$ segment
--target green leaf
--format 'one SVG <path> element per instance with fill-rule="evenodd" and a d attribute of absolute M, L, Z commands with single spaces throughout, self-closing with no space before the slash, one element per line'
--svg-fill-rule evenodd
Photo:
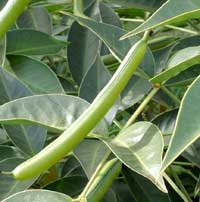
<path fill-rule="evenodd" d="M 105 67 L 101 60 L 100 56 L 98 55 L 94 63 L 88 71 L 82 81 L 81 84 L 79 92 L 79 96 L 84 99 L 91 103 L 97 95 L 109 81 L 110 80 L 112 76 L 108 70 Z M 118 100 L 109 111 L 106 115 L 105 118 L 107 121 L 107 122 L 111 124 L 113 120 L 114 119 L 119 107 L 119 100 Z"/>
<path fill-rule="evenodd" d="M 100 161 L 102 160 L 108 151 L 108 149 L 105 144 L 97 140 L 91 139 L 87 139 L 83 141 L 74 149 L 74 154 L 81 164 L 89 180 L 93 174 L 98 166 Z"/>
<path fill-rule="evenodd" d="M 162 162 L 162 154 L 164 145 L 163 142 L 162 135 L 160 131 L 156 126 L 149 122 L 138 122 L 127 128 L 123 130 L 113 139 L 103 140 L 106 144 L 119 159 L 127 166 L 134 171 L 141 175 L 142 175 L 150 180 L 160 189 L 165 192 L 167 192 L 162 178 L 159 179 L 159 175 Z"/>
<path fill-rule="evenodd" d="M 154 77 L 150 80 L 153 83 L 161 83 L 168 80 L 173 77 L 174 77 L 180 73 L 181 72 L 196 64 L 200 64 L 200 46 L 194 46 L 196 47 L 192 47 L 186 48 L 177 52 L 175 55 L 173 55 L 168 64 L 168 65 L 167 69 Z"/>
<path fill-rule="evenodd" d="M 24 201 L 23 200 L 22 198 L 15 198 L 11 197 L 11 199 L 6 199 L 4 198 L 6 198 L 10 196 L 11 195 L 26 189 L 30 187 L 35 181 L 36 180 L 35 178 L 33 179 L 22 181 L 18 181 L 13 178 L 13 177 L 1 174 L 0 175 L 0 200 L 8 202 L 14 201 L 16 202 L 18 200 L 20 202 Z M 6 200 L 2 200 L 4 199 L 5 199 Z M 26 202 L 28 202 L 27 200 Z"/>
<path fill-rule="evenodd" d="M 39 31 L 33 30 L 23 29 L 21 30 L 17 30 L 11 31 L 7 33 L 7 54 L 11 54 L 30 55 L 39 55 L 56 54 L 64 47 L 67 45 L 63 42 L 58 40 L 47 34 Z"/>
<path fill-rule="evenodd" d="M 126 168 L 122 171 L 125 176 L 127 182 L 131 190 L 133 195 L 137 202 L 153 202 L 151 201 L 158 202 L 171 202 L 171 200 L 169 198 L 168 194 L 164 193 L 157 189 L 157 187 L 148 180 L 142 176 L 137 174 L 130 170 Z"/>
<path fill-rule="evenodd" d="M 199 94 L 200 90 L 200 77 L 198 77 L 195 80 L 190 86 L 186 92 L 181 102 L 181 105 L 179 110 L 177 119 L 174 131 L 173 132 L 172 138 L 163 162 L 162 166 L 162 170 L 165 170 L 182 152 L 200 137 L 200 127 L 199 123 L 200 117 L 200 110 L 199 106 L 200 100 Z"/>
<path fill-rule="evenodd" d="M 148 19 L 142 24 L 134 30 L 123 36 L 123 38 L 126 38 L 139 33 L 156 28 L 157 27 L 165 25 L 179 22 L 193 18 L 199 18 L 200 16 L 200 4 L 199 0 L 169 0 L 164 4 Z"/>
<path fill-rule="evenodd" d="M 25 126 L 21 125 L 15 126 L 10 126 L 4 125 L 4 129 L 5 128 L 8 135 L 14 144 L 19 148 L 26 154 L 30 156 L 34 155 L 36 153 L 42 149 L 45 141 L 46 135 L 46 131 L 45 129 L 38 126 Z M 28 96 L 32 94 L 31 93 L 27 87 L 19 80 L 14 76 L 6 71 L 5 69 L 1 68 L 0 69 L 0 104 L 3 104 L 15 99 Z"/>
<path fill-rule="evenodd" d="M 57 202 L 55 201 L 64 202 L 72 202 L 72 200 L 69 196 L 56 192 L 49 191 L 45 190 L 29 190 L 15 194 L 8 198 L 2 201 L 3 202 L 31 202 L 29 201 L 36 202 Z"/>
<path fill-rule="evenodd" d="M 17 24 L 20 29 L 32 29 L 40 31 L 51 35 L 52 33 L 52 22 L 50 17 L 46 9 L 42 7 L 38 6 L 26 10 L 20 15 L 17 21 Z"/>
<path fill-rule="evenodd" d="M 9 55 L 8 58 L 13 71 L 19 79 L 23 81 L 35 94 L 41 94 L 60 93 L 64 93 L 64 91 L 56 75 L 50 68 L 50 67 L 45 64 L 30 57 L 17 55 Z"/>
<path fill-rule="evenodd" d="M 89 105 L 86 101 L 78 97 L 70 96 L 68 95 L 50 94 L 48 95 L 41 95 L 31 96 L 19 99 L 12 101 L 0 106 L 0 123 L 9 124 L 38 124 L 43 126 L 54 131 L 63 131 L 71 125 L 73 121 L 74 121 L 86 110 Z M 96 128 L 95 132 L 102 134 L 107 134 L 107 127 L 105 122 L 101 121 L 99 125 Z"/>
<path fill-rule="evenodd" d="M 0 66 L 3 66 L 5 61 L 6 47 L 6 37 L 3 37 L 0 41 Z"/>

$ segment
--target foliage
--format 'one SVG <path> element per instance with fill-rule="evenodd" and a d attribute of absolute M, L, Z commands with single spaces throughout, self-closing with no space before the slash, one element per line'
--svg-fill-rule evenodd
<path fill-rule="evenodd" d="M 200 200 L 200 76 L 200 0 L 121 0 L 25 0 L 0 1 L 0 38 L 0 177 L 0 201 L 5 202 L 47 202 L 51 201 L 66 202 L 141 202 L 145 201 L 188 202 Z"/>

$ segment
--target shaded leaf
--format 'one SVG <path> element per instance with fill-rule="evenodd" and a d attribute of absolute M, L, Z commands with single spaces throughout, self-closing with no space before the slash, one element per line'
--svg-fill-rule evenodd
<path fill-rule="evenodd" d="M 140 38 L 135 36 L 129 39 L 123 40 L 119 40 L 119 39 L 122 35 L 126 33 L 126 31 L 118 27 L 109 24 L 98 22 L 92 19 L 72 16 L 73 18 L 83 26 L 87 28 L 93 32 L 100 40 L 104 42 L 104 43 L 109 49 L 112 54 L 117 60 L 121 62 L 128 52 L 132 45 L 136 43 Z M 154 73 L 154 59 L 150 49 L 148 49 L 142 62 L 140 65 L 148 75 L 153 75 Z"/>
<path fill-rule="evenodd" d="M 155 10 L 155 9 L 160 7 L 166 0 L 141 0 L 143 1 L 139 0 L 128 0 L 124 1 L 118 0 L 107 0 L 111 3 L 112 3 L 125 7 L 129 7 L 127 8 L 131 7 L 136 8 L 134 7 L 148 10 L 152 11 L 150 10 Z"/>
<path fill-rule="evenodd" d="M 126 168 L 122 171 L 125 176 L 127 182 L 131 190 L 133 195 L 137 202 L 144 202 L 142 201 L 149 202 L 153 202 L 151 201 L 158 202 L 171 202 L 171 200 L 169 198 L 168 194 L 164 193 L 157 189 L 157 187 L 148 180 L 142 176 L 137 174 L 130 170 Z"/>
<path fill-rule="evenodd" d="M 172 134 L 173 130 L 175 126 L 176 119 L 178 111 L 177 109 L 173 109 L 173 110 L 168 111 L 160 114 L 155 117 L 152 121 L 161 131 L 163 135 L 164 134 L 167 135 Z"/>
<path fill-rule="evenodd" d="M 17 24 L 20 29 L 26 28 L 29 29 L 34 29 L 51 35 L 52 33 L 52 24 L 51 19 L 47 11 L 44 7 L 38 6 L 26 10 L 20 15 L 17 21 Z"/>
<path fill-rule="evenodd" d="M 0 162 L 1 162 L 7 159 L 15 157 L 22 157 L 22 156 L 18 149 L 14 147 L 3 145 L 1 145 L 0 148 Z"/>
<path fill-rule="evenodd" d="M 79 24 L 76 22 L 74 22 L 71 27 L 69 32 L 68 39 L 70 43 L 67 50 L 67 54 L 68 58 L 69 68 L 75 81 L 80 85 L 81 81 L 86 73 L 93 64 L 94 63 L 100 46 L 100 42 L 96 36 L 89 30 L 83 27 Z M 89 7 L 87 11 L 86 10 L 87 15 L 92 17 L 96 19 L 100 18 L 98 9 L 96 4 L 90 7 Z"/>
<path fill-rule="evenodd" d="M 151 83 L 147 80 L 142 78 L 137 77 L 139 76 L 134 75 L 129 81 L 127 85 L 123 91 L 122 91 L 121 95 L 121 99 L 120 108 L 118 109 L 122 110 L 126 109 L 132 106 L 141 100 L 149 91 L 152 87 Z"/>
<path fill-rule="evenodd" d="M 88 180 L 87 179 L 85 176 L 68 176 L 70 177 L 65 177 L 56 181 L 51 183 L 44 187 L 46 189 L 59 192 L 64 193 L 71 196 L 72 197 L 77 197 L 81 192 L 84 188 L 87 183 Z"/>
<path fill-rule="evenodd" d="M 56 54 L 64 47 L 66 46 L 66 43 L 62 42 L 45 33 L 38 31 L 34 30 L 23 29 L 19 30 L 9 31 L 7 34 L 7 54 L 12 54 L 33 55 L 39 55 Z"/>
<path fill-rule="evenodd" d="M 61 175 L 63 179 L 63 177 L 76 176 L 86 176 L 84 171 L 79 162 L 74 156 L 69 156 L 65 162 L 62 168 Z"/>
<path fill-rule="evenodd" d="M 45 64 L 30 57 L 17 55 L 10 55 L 12 56 L 8 56 L 9 61 L 11 65 L 13 71 L 19 79 L 23 81 L 35 94 L 39 94 L 44 93 L 44 94 L 57 93 L 63 93 L 64 91 L 55 73 Z"/>

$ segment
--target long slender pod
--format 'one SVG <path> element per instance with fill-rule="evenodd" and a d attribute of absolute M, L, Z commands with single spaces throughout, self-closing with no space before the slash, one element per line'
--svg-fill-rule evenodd
<path fill-rule="evenodd" d="M 30 1 L 31 0 L 8 0 L 8 1 L 1 11 L 0 12 L 0 40 L 8 30 L 12 24 L 16 21 L 17 17 L 21 14 Z"/>
<path fill-rule="evenodd" d="M 108 161 L 101 170 L 88 190 L 83 197 L 81 198 L 86 199 L 87 202 L 99 202 L 107 192 L 110 187 L 115 179 L 119 174 L 122 168 L 122 163 L 117 159 L 113 159 L 109 161 Z"/>
<path fill-rule="evenodd" d="M 148 33 L 146 33 L 142 39 L 135 44 L 134 44 L 111 79 L 105 87 L 101 91 L 97 96 L 92 103 L 88 108 L 77 120 L 73 122 L 71 126 L 59 137 L 40 152 L 30 159 L 21 164 L 14 169 L 12 173 L 16 179 L 20 179 L 19 180 L 31 178 L 40 174 L 49 168 L 61 159 L 82 141 L 86 135 L 90 132 L 105 115 L 112 106 L 117 99 L 119 95 L 125 87 L 131 77 L 141 62 L 143 58 L 147 48 L 147 43 Z"/>

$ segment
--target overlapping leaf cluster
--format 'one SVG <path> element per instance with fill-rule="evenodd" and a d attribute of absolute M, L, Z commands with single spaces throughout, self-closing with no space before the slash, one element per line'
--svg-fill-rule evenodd
<path fill-rule="evenodd" d="M 128 1 L 108 0 L 103 1 L 91 0 L 84 0 L 84 16 L 73 14 L 73 2 L 69 0 L 32 0 L 26 9 L 0 41 L 0 190 L 0 200 L 6 202 L 18 201 L 22 202 L 33 201 L 71 201 L 80 194 L 100 163 L 105 157 L 109 151 L 123 163 L 123 169 L 118 180 L 117 178 L 103 200 L 107 202 L 154 201 L 174 202 L 182 201 L 189 202 L 199 200 L 200 138 L 200 35 L 200 0 L 178 0 L 160 1 L 148 0 L 142 1 L 132 0 Z M 139 68 L 117 100 L 105 117 L 86 138 L 67 157 L 40 176 L 26 181 L 18 181 L 5 173 L 12 171 L 15 167 L 41 150 L 62 132 L 85 111 L 100 91 L 107 83 L 129 50 L 140 38 L 140 33 L 148 30 L 152 31 L 149 41 L 149 47 Z M 1 1 L 0 8 L 5 5 L 6 1 Z M 132 120 L 130 124 L 126 125 L 128 120 Z M 26 191 L 29 187 L 34 190 Z"/>

